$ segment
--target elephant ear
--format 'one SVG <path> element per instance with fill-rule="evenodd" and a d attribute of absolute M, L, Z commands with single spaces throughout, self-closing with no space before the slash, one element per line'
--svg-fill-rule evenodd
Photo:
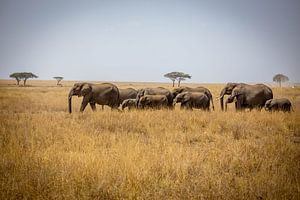
<path fill-rule="evenodd" d="M 278 107 L 277 104 L 278 103 L 272 100 L 270 103 L 270 107 Z"/>
<path fill-rule="evenodd" d="M 265 102 L 265 106 L 270 106 L 271 102 L 271 100 L 269 100 Z"/>
<path fill-rule="evenodd" d="M 182 103 L 188 102 L 190 100 L 190 96 L 188 95 L 184 95 L 183 100 L 182 98 Z"/>
<path fill-rule="evenodd" d="M 84 96 L 90 93 L 92 88 L 91 87 L 89 84 L 84 84 L 81 89 L 79 97 L 80 96 Z"/>

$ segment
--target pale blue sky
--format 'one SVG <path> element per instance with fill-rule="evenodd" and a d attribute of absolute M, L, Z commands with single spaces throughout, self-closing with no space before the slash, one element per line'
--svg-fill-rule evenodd
<path fill-rule="evenodd" d="M 0 78 L 8 78 L 10 73 L 18 71 L 30 71 L 36 74 L 42 79 L 50 79 L 54 76 L 63 76 L 69 80 L 129 81 L 169 81 L 162 76 L 169 71 L 182 71 L 192 75 L 191 82 L 271 82 L 274 73 L 283 73 L 290 77 L 291 82 L 300 82 L 300 0 L 194 0 L 160 0 L 156 1 L 144 0 L 129 1 L 71 0 L 0 0 Z"/>

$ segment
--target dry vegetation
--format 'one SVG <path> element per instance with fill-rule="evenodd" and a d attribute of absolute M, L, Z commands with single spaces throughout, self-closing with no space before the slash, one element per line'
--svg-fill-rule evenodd
<path fill-rule="evenodd" d="M 74 113 L 67 114 L 67 95 L 72 82 L 63 82 L 64 87 L 55 87 L 56 81 L 28 81 L 29 87 L 15 87 L 13 81 L 0 81 L 0 199 L 144 199 L 300 199 L 300 88 L 272 88 L 276 97 L 288 97 L 292 101 L 295 112 L 290 114 L 259 112 L 234 112 L 232 107 L 225 113 L 219 110 L 219 102 L 214 102 L 217 110 L 209 113 L 198 111 L 182 111 L 177 108 L 173 111 L 164 110 L 158 111 L 137 111 L 118 113 L 107 108 L 93 113 L 89 106 L 84 113 L 78 113 L 81 98 L 74 98 L 73 105 Z M 120 87 L 164 86 L 170 89 L 169 84 L 117 83 Z M 206 84 L 216 98 L 223 85 Z"/>

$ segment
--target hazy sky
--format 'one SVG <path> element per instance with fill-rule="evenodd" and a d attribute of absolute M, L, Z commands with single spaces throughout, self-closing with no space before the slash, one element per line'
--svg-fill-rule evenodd
<path fill-rule="evenodd" d="M 29 71 L 35 73 L 42 79 L 50 79 L 54 76 L 63 76 L 69 80 L 130 81 L 168 81 L 162 75 L 171 71 L 182 71 L 192 75 L 190 82 L 271 82 L 274 74 L 279 73 L 287 74 L 292 82 L 300 82 L 300 0 L 294 0 L 163 0 L 138 0 L 134 1 L 94 0 L 0 0 L 0 78 L 8 78 L 10 73 L 20 71 Z"/>

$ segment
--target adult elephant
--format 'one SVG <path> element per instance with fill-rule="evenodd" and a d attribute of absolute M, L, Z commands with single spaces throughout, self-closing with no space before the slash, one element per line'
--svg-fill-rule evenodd
<path fill-rule="evenodd" d="M 214 109 L 214 105 L 212 95 L 210 91 L 206 88 L 201 86 L 194 88 L 187 87 L 183 87 L 175 88 L 172 93 L 173 93 L 173 97 L 175 98 L 178 94 L 185 92 L 197 92 L 204 93 L 208 97 L 211 102 L 213 111 Z"/>
<path fill-rule="evenodd" d="M 227 104 L 233 102 L 236 98 L 235 106 L 237 111 L 238 110 L 242 110 L 246 108 L 249 108 L 250 110 L 254 108 L 258 108 L 259 110 L 264 107 L 266 101 L 273 98 L 273 93 L 271 89 L 267 86 L 263 84 L 247 85 L 249 84 L 239 83 L 227 83 L 225 87 L 223 89 L 220 94 L 220 99 L 221 109 L 224 110 L 224 104 L 223 100 L 225 95 L 230 95 L 228 99 L 226 100 L 225 105 L 225 110 L 227 110 Z"/>
<path fill-rule="evenodd" d="M 93 111 L 95 111 L 96 107 L 95 103 L 102 105 L 107 105 L 111 107 L 113 109 L 118 109 L 119 103 L 119 89 L 113 84 L 109 83 L 95 84 L 87 83 L 83 82 L 85 83 L 75 83 L 71 90 L 70 90 L 68 98 L 69 99 L 68 104 L 69 102 L 69 113 L 73 112 L 72 111 L 72 106 L 71 104 L 72 96 L 76 96 L 80 97 L 83 96 L 83 98 L 80 109 L 80 112 L 83 112 L 88 103 L 89 103 Z"/>
<path fill-rule="evenodd" d="M 141 97 L 142 97 L 146 95 L 165 95 L 168 101 L 168 106 L 169 108 L 173 108 L 173 95 L 169 90 L 162 87 L 158 87 L 156 88 L 149 88 L 139 89 L 137 95 L 136 100 L 137 98 L 137 107 L 138 105 Z"/>
<path fill-rule="evenodd" d="M 149 108 L 156 109 L 163 108 L 167 108 L 168 106 L 168 100 L 166 96 L 164 95 L 145 95 L 141 97 L 138 104 L 138 108 L 140 109 Z"/>
<path fill-rule="evenodd" d="M 210 104 L 210 100 L 206 94 L 205 93 L 195 92 L 181 92 L 183 93 L 179 93 L 174 99 L 173 102 L 174 106 L 176 103 L 181 103 L 181 108 L 190 109 L 192 110 L 193 108 L 202 109 L 208 111 L 209 111 Z"/>

